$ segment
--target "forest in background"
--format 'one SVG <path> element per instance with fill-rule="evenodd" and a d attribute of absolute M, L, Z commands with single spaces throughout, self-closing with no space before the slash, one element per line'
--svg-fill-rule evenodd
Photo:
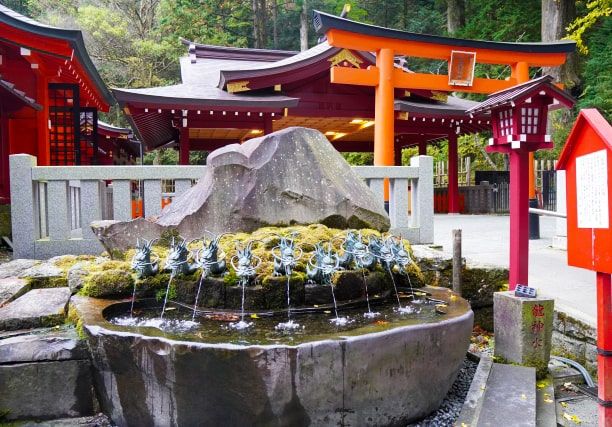
<path fill-rule="evenodd" d="M 579 108 L 597 107 L 608 120 L 612 119 L 612 0 L 577 1 L 559 0 L 505 0 L 501 2 L 483 0 L 306 0 L 0 0 L 1 4 L 42 22 L 57 26 L 82 30 L 88 50 L 108 86 L 138 88 L 177 83 L 180 79 L 178 58 L 186 53 L 179 37 L 205 44 L 290 50 L 302 50 L 318 43 L 310 20 L 314 9 L 340 14 L 346 3 L 350 5 L 349 19 L 414 32 L 465 38 L 513 42 L 548 41 L 569 37 L 577 41 L 578 51 L 561 70 L 532 69 L 532 76 L 548 73 L 559 79 L 579 102 L 573 111 L 556 113 L 551 123 L 551 130 L 556 146 L 554 150 L 544 150 L 537 153 L 539 158 L 556 158 Z M 503 156 L 487 156 L 484 152 L 485 136 L 463 136 L 459 144 L 461 157 L 470 156 L 476 169 L 504 168 Z M 446 62 L 406 57 L 406 66 L 417 71 L 446 74 Z M 510 69 L 506 67 L 478 64 L 476 75 L 497 78 L 509 77 Z M 147 156 L 148 162 L 171 163 L 177 160 L 173 149 Z M 429 149 L 428 154 L 444 161 L 447 145 L 442 143 Z M 112 123 L 126 125 L 126 120 L 115 107 L 105 118 Z M 345 156 L 350 162 L 362 164 L 371 162 L 371 156 L 356 153 Z M 194 153 L 193 162 L 201 163 L 206 155 Z M 412 149 L 403 152 L 404 162 L 415 153 Z"/>

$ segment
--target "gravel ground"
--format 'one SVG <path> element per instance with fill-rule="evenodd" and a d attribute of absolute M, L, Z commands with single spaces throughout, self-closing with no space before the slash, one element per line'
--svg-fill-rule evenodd
<path fill-rule="evenodd" d="M 467 359 L 465 359 L 456 379 L 441 405 L 439 409 L 423 420 L 417 423 L 411 424 L 408 427 L 452 427 L 454 422 L 459 415 L 468 392 L 478 364 Z"/>

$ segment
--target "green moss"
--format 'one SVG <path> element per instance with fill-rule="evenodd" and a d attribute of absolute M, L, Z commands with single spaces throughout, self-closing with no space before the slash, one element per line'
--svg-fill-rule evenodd
<path fill-rule="evenodd" d="M 67 278 L 64 274 L 63 276 L 39 277 L 26 277 L 25 279 L 27 283 L 31 289 L 36 289 L 51 288 L 64 287 L 68 286 L 67 283 Z"/>
<path fill-rule="evenodd" d="M 175 300 L 177 296 L 177 290 L 176 285 L 175 283 L 171 283 L 168 289 L 168 285 L 167 284 L 165 289 L 158 289 L 155 295 L 156 300 L 159 301 L 163 301 L 166 297 L 166 291 L 168 294 L 168 299 L 171 300 Z"/>
<path fill-rule="evenodd" d="M 11 222 L 10 205 L 0 205 L 0 236 L 11 236 Z"/>
<path fill-rule="evenodd" d="M 77 309 L 72 305 L 70 305 L 68 311 L 68 315 L 66 319 L 66 323 L 73 325 L 75 327 L 78 337 L 83 340 L 87 338 L 87 336 L 84 330 L 83 322 L 79 315 Z"/>
<path fill-rule="evenodd" d="M 79 292 L 79 294 L 97 298 L 111 296 L 130 295 L 134 284 L 134 280 L 131 273 L 124 270 L 112 269 L 91 273 L 85 278 L 82 289 Z"/>
<path fill-rule="evenodd" d="M 156 245 L 166 247 L 170 247 L 170 246 L 172 242 L 173 238 L 180 238 L 180 235 L 177 229 L 171 228 L 173 229 L 167 229 L 163 231 L 160 237 L 156 243 Z"/>

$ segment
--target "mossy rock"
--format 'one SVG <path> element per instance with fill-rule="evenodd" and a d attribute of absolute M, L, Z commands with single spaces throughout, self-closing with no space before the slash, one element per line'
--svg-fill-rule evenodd
<path fill-rule="evenodd" d="M 266 307 L 269 309 L 287 309 L 287 276 L 281 276 L 277 277 L 269 276 L 262 281 L 262 287 L 264 291 Z M 305 300 L 305 274 L 293 273 L 289 280 L 291 306 L 299 306 L 304 304 Z"/>
<path fill-rule="evenodd" d="M 131 273 L 123 270 L 114 269 L 110 269 L 91 273 L 85 278 L 83 286 L 79 293 L 83 295 L 97 298 L 115 296 L 129 295 L 132 291 L 134 284 L 134 279 Z"/>

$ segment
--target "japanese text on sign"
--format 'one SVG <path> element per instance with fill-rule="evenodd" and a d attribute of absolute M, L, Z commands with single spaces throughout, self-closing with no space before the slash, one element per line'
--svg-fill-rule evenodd
<path fill-rule="evenodd" d="M 577 218 L 578 228 L 609 228 L 607 166 L 607 153 L 605 149 L 585 155 L 576 157 L 576 181 L 577 203 Z"/>

